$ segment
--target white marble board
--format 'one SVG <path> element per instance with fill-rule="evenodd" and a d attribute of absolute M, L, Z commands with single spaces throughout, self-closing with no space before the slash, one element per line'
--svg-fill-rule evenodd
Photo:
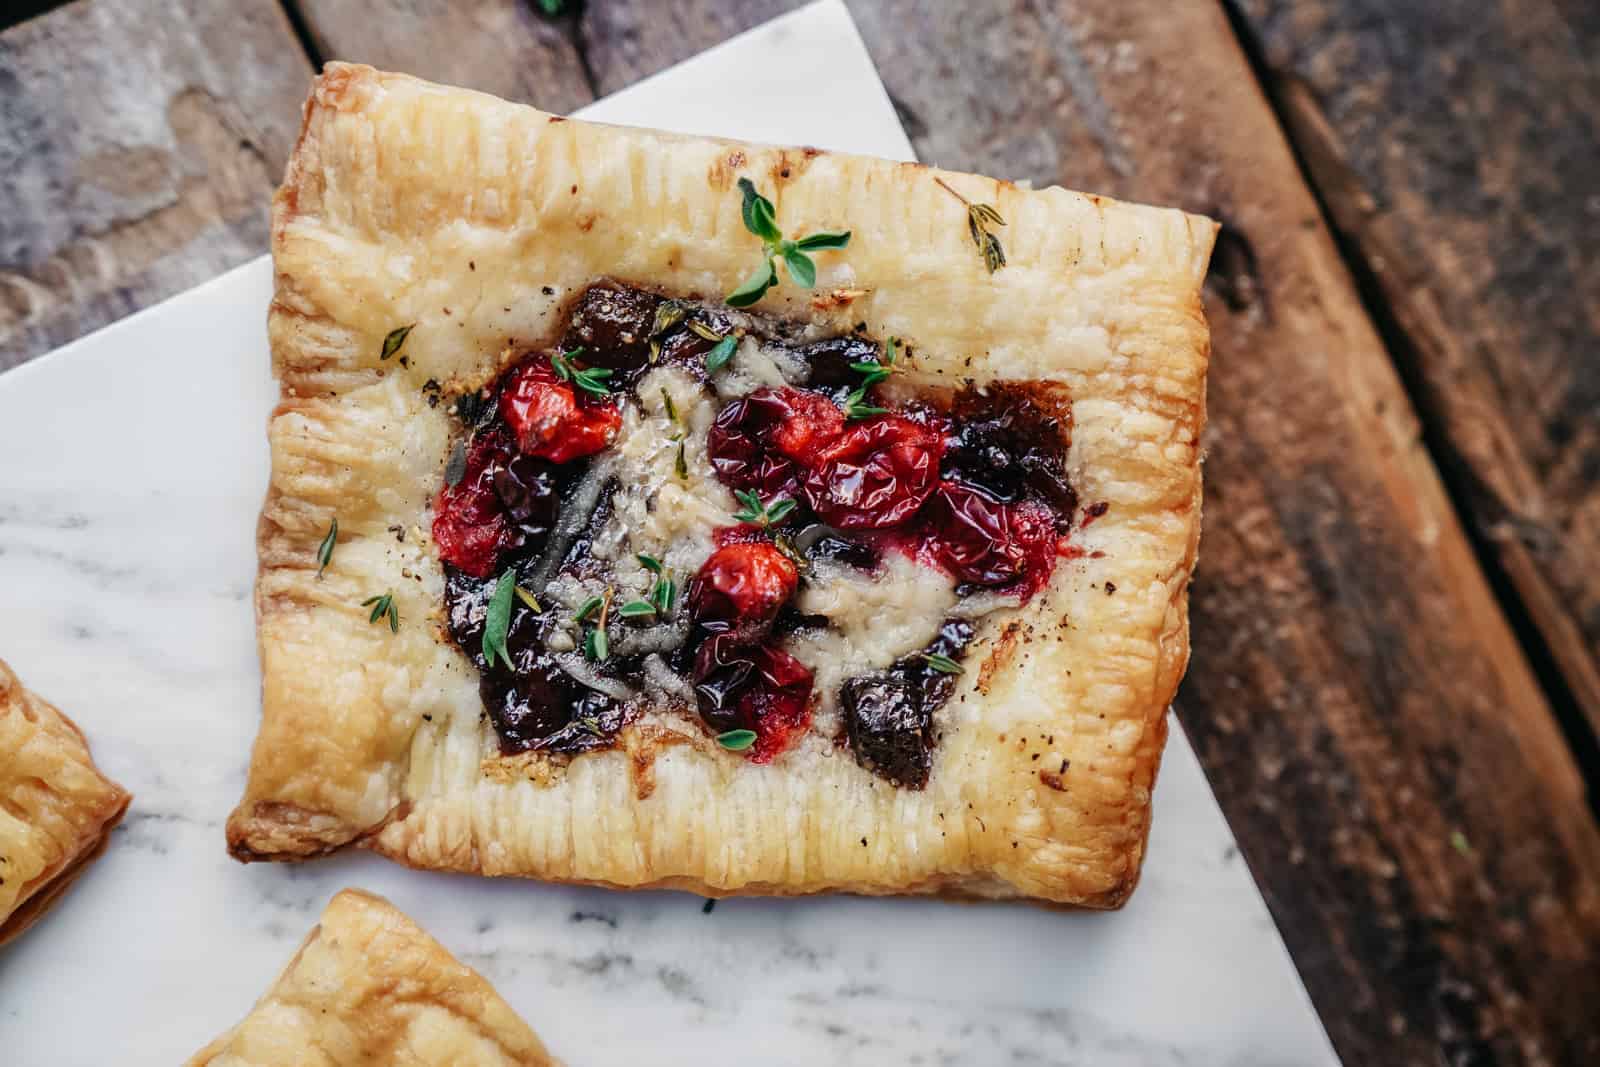
<path fill-rule="evenodd" d="M 0 656 L 86 729 L 102 766 L 136 795 L 105 856 L 46 921 L 0 955 L 0 1065 L 176 1064 L 247 1012 L 336 890 L 354 885 L 387 895 L 491 981 L 571 1064 L 1327 1064 L 1335 1057 L 1181 730 L 1173 729 L 1155 796 L 1155 819 L 1143 881 L 1128 907 L 1115 914 L 1067 914 L 1020 906 L 842 898 L 724 901 L 707 915 L 698 896 L 659 892 L 631 894 L 412 872 L 363 854 L 297 866 L 239 865 L 225 855 L 222 822 L 240 793 L 259 706 L 251 602 L 255 519 L 266 480 L 265 418 L 274 401 L 264 324 L 271 272 L 264 258 L 0 377 Z M 587 117 L 910 158 L 911 149 L 842 3 L 827 0 L 740 37 L 586 110 Z M 798 86 L 785 73 L 798 65 L 829 73 Z"/>

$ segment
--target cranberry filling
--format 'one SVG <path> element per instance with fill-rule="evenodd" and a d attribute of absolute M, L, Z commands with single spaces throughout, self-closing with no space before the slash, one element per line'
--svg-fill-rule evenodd
<path fill-rule="evenodd" d="M 1054 517 L 1047 508 L 1030 499 L 1012 503 L 999 502 L 980 488 L 949 479 L 940 484 L 929 506 L 924 544 L 939 563 L 959 581 L 987 587 L 1015 586 L 1026 600 L 1049 578 L 1056 552 Z"/>
<path fill-rule="evenodd" d="M 727 544 L 715 551 L 701 568 L 692 587 L 689 606 L 692 619 L 709 633 L 729 634 L 746 643 L 763 637 L 795 589 L 798 581 L 798 569 L 794 563 L 768 541 Z"/>
<path fill-rule="evenodd" d="M 944 441 L 926 427 L 897 415 L 881 415 L 854 426 L 820 452 L 803 479 L 803 492 L 812 509 L 826 522 L 841 529 L 877 529 L 901 525 L 915 515 L 937 483 Z"/>
<path fill-rule="evenodd" d="M 829 400 L 816 393 L 788 387 L 779 389 L 763 388 L 722 408 L 709 433 L 707 451 L 719 479 L 732 488 L 754 490 L 765 498 L 797 498 L 803 471 L 816 462 L 820 452 L 837 438 L 844 428 L 843 412 Z"/>
<path fill-rule="evenodd" d="M 560 380 L 549 362 L 530 358 L 514 370 L 501 396 L 500 410 L 523 455 L 544 458 L 558 464 L 599 452 L 607 446 L 622 422 L 615 403 L 594 401 L 586 396 L 581 402 L 572 385 Z"/>
<path fill-rule="evenodd" d="M 500 552 L 510 544 L 512 534 L 501 499 L 495 488 L 495 477 L 512 454 L 512 446 L 503 433 L 495 431 L 477 435 L 466 452 L 465 469 L 459 481 L 442 489 L 436 502 L 432 531 L 433 539 L 443 561 L 482 579 L 492 573 Z"/>
<path fill-rule="evenodd" d="M 872 573 L 884 551 L 899 551 L 954 578 L 958 596 L 986 588 L 1027 600 L 1047 584 L 1078 502 L 1064 470 L 1071 404 L 1061 389 L 1040 383 L 961 390 L 936 404 L 882 412 L 872 383 L 893 371 L 881 346 L 858 334 L 788 347 L 810 370 L 804 386 L 764 387 L 721 405 L 703 446 L 717 479 L 744 494 L 751 521 L 714 532 L 717 547 L 682 591 L 587 619 L 559 619 L 517 598 L 508 619 L 504 657 L 485 658 L 485 622 L 498 577 L 509 568 L 531 601 L 553 574 L 609 583 L 616 552 L 601 552 L 617 482 L 583 481 L 589 459 L 611 446 L 640 379 L 654 366 L 674 364 L 715 389 L 719 383 L 703 365 L 717 338 L 747 330 L 783 347 L 785 329 L 606 282 L 579 295 L 561 345 L 560 371 L 549 352 L 531 355 L 507 371 L 495 388 L 457 404 L 468 439 L 436 501 L 432 536 L 446 567 L 446 616 L 453 637 L 479 669 L 483 702 L 507 753 L 541 748 L 571 754 L 611 745 L 636 708 L 614 684 L 650 692 L 645 657 L 652 647 L 692 685 L 698 713 L 710 731 L 753 730 L 748 758 L 767 763 L 791 746 L 811 723 L 813 675 L 782 646 L 798 631 L 830 625 L 827 617 L 802 615 L 793 597 L 813 562 L 827 559 Z M 954 691 L 958 661 L 973 635 L 972 623 L 951 620 L 927 648 L 884 669 L 850 679 L 838 693 L 846 738 L 862 764 L 903 788 L 926 785 L 936 740 L 932 714 Z M 626 645 L 632 634 L 669 635 L 680 611 L 690 625 L 688 643 Z M 576 625 L 583 644 L 575 653 L 553 639 Z M 587 515 L 561 521 L 581 501 Z"/>

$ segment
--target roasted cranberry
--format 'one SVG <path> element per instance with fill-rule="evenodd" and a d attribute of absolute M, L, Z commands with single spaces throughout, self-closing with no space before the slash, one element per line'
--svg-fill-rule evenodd
<path fill-rule="evenodd" d="M 690 617 L 708 633 L 733 634 L 741 641 L 751 641 L 765 633 L 796 588 L 799 573 L 794 563 L 768 541 L 730 544 L 718 549 L 707 559 L 694 580 L 689 600 Z"/>
<path fill-rule="evenodd" d="M 536 747 L 546 750 L 568 753 L 579 753 L 610 745 L 628 718 L 628 708 L 611 697 L 593 691 L 586 691 L 571 705 L 569 722 L 539 742 Z"/>
<path fill-rule="evenodd" d="M 842 536 L 823 525 L 819 524 L 802 530 L 794 539 L 796 543 L 804 545 L 803 552 L 807 559 L 839 562 L 857 569 L 868 571 L 875 569 L 879 561 L 879 552 L 874 546 Z"/>
<path fill-rule="evenodd" d="M 835 405 L 819 394 L 788 388 L 763 388 L 722 408 L 708 435 L 708 453 L 719 480 L 733 488 L 754 490 L 766 498 L 797 496 L 802 471 L 843 431 L 843 416 Z"/>
<path fill-rule="evenodd" d="M 852 426 L 837 441 L 822 450 L 803 480 L 803 490 L 810 506 L 825 522 L 842 529 L 874 529 L 899 525 L 916 513 L 936 485 L 943 442 L 939 435 L 910 420 L 896 415 L 883 415 Z"/>
<path fill-rule="evenodd" d="M 1053 567 L 1057 539 L 1052 512 L 1031 499 L 1012 504 L 1001 502 L 980 489 L 957 481 L 941 481 L 925 514 L 925 544 L 936 560 L 961 582 L 994 587 L 1016 585 L 1025 599 L 1046 582 Z"/>
<path fill-rule="evenodd" d="M 1057 513 L 1058 524 L 1064 529 L 1076 507 L 1076 497 L 1065 472 L 1065 456 L 1070 443 L 1071 409 L 1064 387 L 1042 382 L 993 384 L 983 394 L 969 389 L 957 394 L 951 410 L 954 429 L 944 461 L 944 476 L 980 487 L 997 500 L 1012 502 L 1031 492 L 1043 498 Z"/>
<path fill-rule="evenodd" d="M 955 688 L 957 675 L 936 670 L 929 662 L 929 655 L 958 659 L 972 639 L 974 627 L 966 620 L 948 619 L 932 642 L 918 654 L 904 658 L 888 670 L 850 679 L 841 687 L 840 696 L 848 742 L 861 763 L 877 775 L 905 788 L 924 788 L 931 768 L 934 738 L 932 714 L 947 701 Z"/>
<path fill-rule="evenodd" d="M 558 471 L 550 462 L 531 456 L 519 455 L 493 471 L 493 484 L 510 521 L 518 525 L 526 537 L 543 537 L 552 529 L 558 517 L 560 501 Z"/>
<path fill-rule="evenodd" d="M 855 363 L 878 363 L 881 349 L 874 342 L 858 336 L 843 336 L 812 343 L 803 347 L 798 353 L 808 364 L 810 372 L 807 382 L 808 386 L 833 392 L 852 390 L 860 384 L 861 374 L 850 366 Z"/>
<path fill-rule="evenodd" d="M 443 560 L 473 576 L 483 579 L 492 573 L 502 550 L 508 546 L 514 536 L 506 517 L 501 499 L 494 486 L 494 474 L 511 456 L 511 445 L 498 430 L 478 434 L 468 447 L 464 472 L 456 485 L 443 487 L 436 500 L 432 531 L 433 539 Z"/>
<path fill-rule="evenodd" d="M 794 734 L 803 729 L 808 720 L 812 677 L 810 670 L 783 650 L 764 644 L 740 645 L 731 634 L 717 634 L 701 645 L 695 657 L 694 673 L 701 716 L 713 730 L 751 729 L 758 735 L 749 755 L 754 762 L 767 763 L 786 747 Z"/>
<path fill-rule="evenodd" d="M 585 363 L 614 370 L 625 378 L 632 372 L 640 371 L 648 364 L 650 339 L 660 298 L 650 293 L 609 283 L 600 283 L 591 286 L 581 295 L 572 313 L 570 325 L 563 339 L 563 350 L 583 349 L 582 359 Z"/>
<path fill-rule="evenodd" d="M 518 446 L 525 455 L 541 457 L 557 464 L 601 451 L 609 444 L 622 420 L 616 405 L 587 395 L 580 401 L 572 385 L 559 379 L 547 361 L 534 355 L 513 371 L 500 400 L 500 411 L 515 436 Z"/>
<path fill-rule="evenodd" d="M 905 676 L 889 673 L 852 678 L 842 686 L 840 696 L 848 740 L 860 763 L 881 777 L 907 788 L 920 789 L 925 786 L 931 768 L 932 734 L 930 709 L 920 700 L 915 684 Z"/>

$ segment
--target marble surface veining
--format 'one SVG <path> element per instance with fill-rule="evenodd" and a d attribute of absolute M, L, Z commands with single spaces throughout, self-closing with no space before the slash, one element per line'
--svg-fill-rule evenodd
<path fill-rule="evenodd" d="M 1155 822 L 1142 884 L 1119 914 L 1056 913 L 1030 907 L 844 898 L 723 901 L 708 911 L 697 896 L 659 892 L 629 894 L 409 871 L 361 854 L 299 866 L 239 865 L 225 855 L 222 823 L 240 793 L 259 706 L 251 601 L 254 522 L 266 480 L 265 417 L 273 402 L 263 321 L 271 269 L 264 259 L 0 378 L 0 656 L 85 728 L 101 765 L 136 796 L 107 853 L 45 921 L 0 955 L 0 1064 L 176 1064 L 243 1015 L 283 965 L 333 892 L 354 885 L 386 895 L 492 982 L 570 1064 L 612 1064 L 1329 1064 L 1335 1059 L 1181 730 L 1174 729 L 1155 795 Z M 694 126 L 771 141 L 818 141 L 830 145 L 904 156 L 910 151 L 843 7 L 829 1 L 786 18 L 601 104 L 598 116 L 650 124 Z M 790 99 L 763 66 L 775 33 L 782 45 L 828 57 L 840 102 Z M 741 85 L 740 113 L 707 111 L 728 83 Z"/>

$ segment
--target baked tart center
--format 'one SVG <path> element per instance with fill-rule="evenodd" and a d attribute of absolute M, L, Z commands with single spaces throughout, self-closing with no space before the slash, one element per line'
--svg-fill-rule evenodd
<path fill-rule="evenodd" d="M 506 754 L 534 750 L 573 754 L 615 745 L 622 727 L 649 710 L 672 710 L 697 719 L 722 747 L 768 763 L 810 733 L 844 746 L 881 778 L 911 789 L 926 785 L 937 740 L 936 713 L 952 693 L 981 618 L 1025 603 L 1048 582 L 1077 508 L 1066 468 L 1072 409 L 1063 388 L 1041 382 L 914 389 L 901 373 L 915 354 L 895 339 L 816 335 L 808 326 L 602 281 L 575 298 L 559 348 L 519 352 L 495 381 L 455 402 L 461 432 L 435 503 L 432 534 L 446 572 L 446 613 L 451 637 L 478 668 L 483 702 Z"/>

